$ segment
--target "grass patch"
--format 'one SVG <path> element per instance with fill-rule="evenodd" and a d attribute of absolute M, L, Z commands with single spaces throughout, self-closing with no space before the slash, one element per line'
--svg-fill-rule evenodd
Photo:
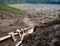
<path fill-rule="evenodd" d="M 16 12 L 17 13 L 22 12 L 22 10 L 11 7 L 8 6 L 4 4 L 0 4 L 0 11 L 5 11 Z"/>

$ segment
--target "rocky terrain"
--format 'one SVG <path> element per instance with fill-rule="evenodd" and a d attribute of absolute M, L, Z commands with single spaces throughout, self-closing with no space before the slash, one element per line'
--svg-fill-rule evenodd
<path fill-rule="evenodd" d="M 13 33 L 16 29 L 21 27 L 22 25 L 23 27 L 30 26 L 34 26 L 35 28 L 34 27 L 34 32 L 31 34 L 27 36 L 25 36 L 23 41 L 21 45 L 24 46 L 60 46 L 60 32 L 59 34 L 60 30 L 59 32 L 60 28 L 59 30 L 60 26 L 60 18 L 59 20 L 60 16 L 60 10 L 54 9 L 47 9 L 49 10 L 46 9 L 44 10 L 29 10 L 24 13 L 25 14 L 14 13 L 14 14 L 10 12 L 4 12 L 0 13 L 0 26 L 1 24 L 0 29 L 0 37 L 2 37 L 8 34 L 8 32 L 13 31 Z M 17 36 L 16 37 L 18 40 L 15 42 L 12 41 L 11 38 L 8 39 L 4 41 L 0 42 L 0 45 L 3 46 L 15 46 L 17 42 L 18 42 L 20 38 Z M 13 18 L 11 18 L 10 14 L 11 14 Z M 8 17 L 8 15 L 9 15 L 9 16 Z M 22 17 L 22 15 L 23 15 L 23 16 Z M 16 16 L 17 16 L 17 17 L 16 18 Z"/>
<path fill-rule="evenodd" d="M 22 46 L 60 46 L 60 21 L 56 20 L 49 22 L 44 24 L 43 23 L 41 27 L 40 25 L 35 27 L 34 31 L 35 32 L 25 37 L 22 43 Z"/>

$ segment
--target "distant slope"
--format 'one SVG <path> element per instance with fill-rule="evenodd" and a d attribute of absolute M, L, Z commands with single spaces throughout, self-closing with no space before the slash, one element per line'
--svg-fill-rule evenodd
<path fill-rule="evenodd" d="M 24 15 L 24 12 L 22 10 L 10 7 L 4 4 L 0 4 L 0 19 L 9 19 L 18 18 L 22 16 L 23 13 Z"/>
<path fill-rule="evenodd" d="M 21 10 L 14 8 L 8 6 L 4 4 L 0 4 L 0 11 L 6 11 L 17 12 L 21 12 Z"/>

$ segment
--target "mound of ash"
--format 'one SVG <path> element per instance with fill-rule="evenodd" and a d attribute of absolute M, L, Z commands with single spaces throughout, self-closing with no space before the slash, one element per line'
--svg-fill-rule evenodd
<path fill-rule="evenodd" d="M 25 37 L 22 43 L 22 46 L 60 46 L 60 20 L 55 20 L 47 23 L 45 23 L 40 26 L 35 26 L 34 33 L 31 34 Z"/>

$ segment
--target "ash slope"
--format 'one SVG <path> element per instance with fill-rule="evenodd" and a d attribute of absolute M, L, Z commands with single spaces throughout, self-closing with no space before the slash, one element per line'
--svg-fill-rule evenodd
<path fill-rule="evenodd" d="M 35 26 L 35 31 L 34 29 L 35 32 L 25 37 L 23 41 L 22 46 L 60 46 L 60 20 L 56 20 L 52 21 L 48 23 L 43 24 L 43 26 Z"/>

